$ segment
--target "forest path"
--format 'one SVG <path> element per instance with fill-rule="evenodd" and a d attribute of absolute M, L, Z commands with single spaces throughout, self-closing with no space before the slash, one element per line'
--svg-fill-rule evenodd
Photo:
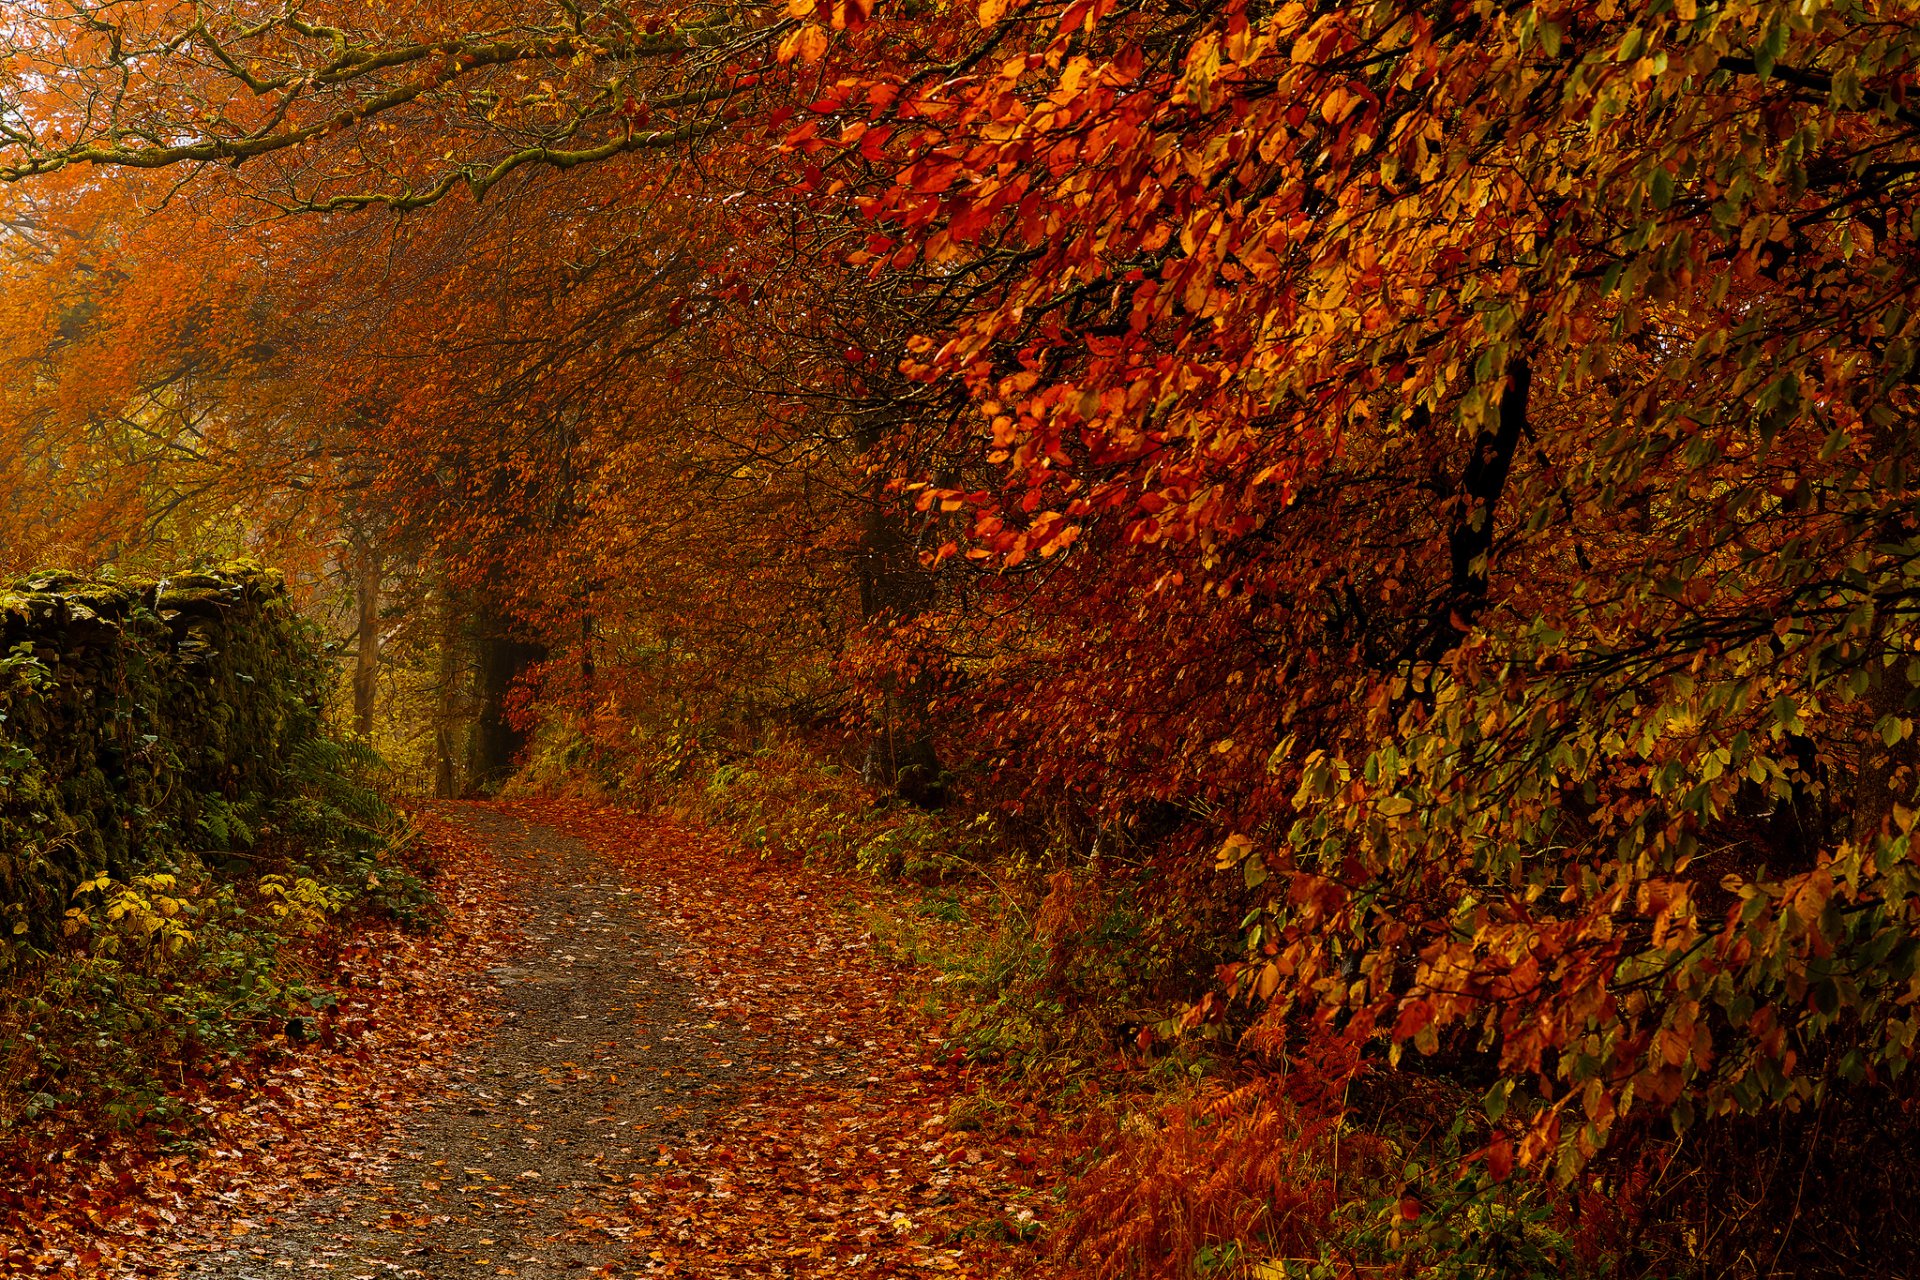
<path fill-rule="evenodd" d="M 629 1180 L 652 1169 L 661 1146 L 677 1144 L 733 1091 L 735 1032 L 709 1020 L 689 979 L 667 962 L 675 943 L 655 929 L 618 872 L 579 841 L 508 814 L 469 806 L 446 814 L 486 844 L 530 909 L 522 954 L 489 972 L 499 994 L 498 1027 L 466 1060 L 453 1065 L 447 1098 L 390 1138 L 357 1183 L 296 1205 L 260 1232 L 238 1236 L 226 1251 L 198 1262 L 188 1273 L 254 1279 L 320 1269 L 351 1275 L 555 1275 L 628 1262 L 623 1216 Z"/>
<path fill-rule="evenodd" d="M 878 915 L 913 910 L 913 896 L 809 869 L 768 865 L 712 833 L 588 804 L 439 805 L 431 821 L 481 856 L 521 914 L 523 938 L 467 984 L 492 1025 L 433 1068 L 426 1106 L 396 1112 L 343 1153 L 336 1138 L 302 1158 L 290 1143 L 279 1161 L 314 1191 L 257 1197 L 230 1186 L 184 1235 L 161 1227 L 172 1275 L 248 1280 L 315 1274 L 363 1280 L 500 1276 L 1036 1276 L 1046 1273 L 1037 1237 L 1058 1204 L 1018 1120 L 977 1128 L 967 1069 L 906 993 L 916 990 L 914 970 L 877 955 L 869 926 Z"/>

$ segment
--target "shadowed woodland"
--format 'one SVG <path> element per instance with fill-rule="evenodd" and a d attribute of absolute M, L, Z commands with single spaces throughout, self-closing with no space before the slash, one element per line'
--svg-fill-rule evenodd
<path fill-rule="evenodd" d="M 1812 1277 L 1910 1274 L 1920 1253 L 1913 1059 L 1920 1030 L 1920 392 L 1920 9 L 1908 3 L 1020 0 L 657 5 L 568 0 L 18 0 L 0 13 L 0 582 L 0 1032 L 0 1268 L 7 1274 L 222 1274 L 354 1260 L 400 1273 L 1190 1277 Z M 497 1130 L 528 1135 L 524 1169 L 491 1172 Z M 592 1102 L 603 1128 L 536 1103 L 549 1088 Z M 563 1052 L 574 1019 L 619 1037 Z"/>

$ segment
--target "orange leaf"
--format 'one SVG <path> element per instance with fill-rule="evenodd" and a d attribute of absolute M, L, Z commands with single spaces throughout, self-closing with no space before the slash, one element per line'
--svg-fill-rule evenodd
<path fill-rule="evenodd" d="M 797 60 L 805 64 L 815 63 L 824 55 L 827 45 L 827 32 L 817 24 L 808 24 L 789 34 L 778 48 L 776 55 L 778 62 L 785 63 Z"/>

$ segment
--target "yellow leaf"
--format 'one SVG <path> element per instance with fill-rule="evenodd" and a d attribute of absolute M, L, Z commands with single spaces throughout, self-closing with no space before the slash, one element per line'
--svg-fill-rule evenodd
<path fill-rule="evenodd" d="M 1834 883 L 1832 876 L 1825 868 L 1820 868 L 1804 877 L 1803 883 L 1790 902 L 1790 907 L 1800 920 L 1810 925 L 1820 917 L 1833 893 Z"/>
<path fill-rule="evenodd" d="M 784 40 L 777 51 L 777 60 L 782 63 L 798 60 L 806 64 L 816 63 L 824 54 L 827 46 L 827 35 L 825 29 L 815 24 L 809 24 L 794 31 Z"/>

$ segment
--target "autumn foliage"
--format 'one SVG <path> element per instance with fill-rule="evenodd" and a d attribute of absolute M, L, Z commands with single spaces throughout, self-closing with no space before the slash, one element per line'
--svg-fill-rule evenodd
<path fill-rule="evenodd" d="M 885 796 L 982 813 L 991 848 L 1099 886 L 1073 947 L 1117 951 L 1162 1038 L 1218 1045 L 1244 1074 L 1283 1077 L 1307 1050 L 1451 1100 L 1450 1171 L 1559 1190 L 1528 1203 L 1570 1239 L 1645 1229 L 1619 1265 L 1848 1267 L 1915 1230 L 1892 1208 L 1821 1263 L 1819 1204 L 1777 1238 L 1759 1223 L 1795 1200 L 1782 1175 L 1702 1174 L 1733 1133 L 1826 1161 L 1910 1102 L 1920 992 L 1915 475 L 1916 16 L 1907 5 L 1322 3 L 993 0 L 972 9 L 794 1 L 781 9 L 634 10 L 610 4 L 200 6 L 67 0 L 0 21 L 0 176 L 9 179 L 0 468 L 57 496 L 0 507 L 7 561 L 114 560 L 243 537 L 283 552 L 316 602 L 356 589 L 401 662 L 437 676 L 436 730 L 472 712 L 475 784 L 522 762 L 669 799 L 772 741 L 808 743 Z M 1202 1107 L 1106 1151 L 1080 1232 L 1107 1272 L 1184 1273 L 1213 1243 L 1302 1257 L 1342 1231 L 1320 1144 L 1360 1112 L 1261 1100 L 1211 1128 Z M 1741 1226 L 1687 1244 L 1679 1216 L 1733 1198 Z M 1159 1151 L 1191 1178 L 1132 1190 Z M 1634 1208 L 1595 1226 L 1603 1189 L 1632 1186 Z M 1204 1188 L 1231 1169 L 1245 1204 Z"/>

